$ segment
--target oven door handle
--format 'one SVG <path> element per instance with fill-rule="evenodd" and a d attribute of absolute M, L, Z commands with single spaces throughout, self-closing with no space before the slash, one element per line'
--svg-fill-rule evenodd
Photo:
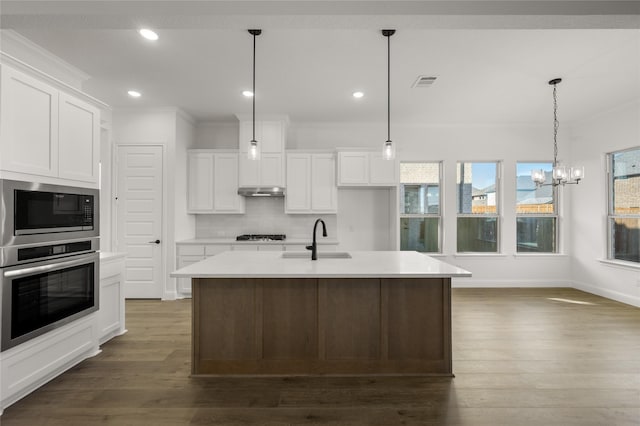
<path fill-rule="evenodd" d="M 4 276 L 8 278 L 12 278 L 46 272 L 89 263 L 93 260 L 97 260 L 100 256 L 96 253 L 74 260 L 62 262 L 58 262 L 51 264 L 39 266 L 31 267 L 8 271 L 4 272 Z"/>

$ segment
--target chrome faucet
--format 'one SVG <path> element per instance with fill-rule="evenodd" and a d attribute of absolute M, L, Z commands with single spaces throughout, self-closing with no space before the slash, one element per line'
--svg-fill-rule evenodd
<path fill-rule="evenodd" d="M 327 237 L 327 233 L 325 223 L 322 219 L 317 219 L 314 225 L 313 232 L 313 240 L 312 245 L 308 246 L 306 246 L 306 249 L 311 250 L 312 254 L 311 260 L 317 260 L 317 253 L 316 232 L 317 226 L 319 222 L 322 224 L 323 232 L 323 237 Z"/>

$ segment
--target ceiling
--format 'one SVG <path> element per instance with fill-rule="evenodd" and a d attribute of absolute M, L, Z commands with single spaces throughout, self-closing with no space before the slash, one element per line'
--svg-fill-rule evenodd
<path fill-rule="evenodd" d="M 231 121 L 236 113 L 251 114 L 251 99 L 240 94 L 251 87 L 252 36 L 245 29 L 262 28 L 264 33 L 256 39 L 256 115 L 287 113 L 292 122 L 386 122 L 386 39 L 380 33 L 380 28 L 394 28 L 398 31 L 391 38 L 391 121 L 420 124 L 473 124 L 538 123 L 550 121 L 553 105 L 548 79 L 563 77 L 558 89 L 560 120 L 580 119 L 640 98 L 640 7 L 638 2 L 577 1 L 419 1 L 160 1 L 2 1 L 0 21 L 2 29 L 12 29 L 90 75 L 83 90 L 116 108 L 176 106 L 201 121 Z M 144 40 L 135 31 L 144 25 L 155 29 L 161 38 L 155 42 Z M 410 87 L 420 75 L 438 77 L 430 88 Z M 125 93 L 130 89 L 139 90 L 144 96 L 133 100 Z M 365 92 L 364 98 L 354 99 L 351 95 L 356 89 Z"/>

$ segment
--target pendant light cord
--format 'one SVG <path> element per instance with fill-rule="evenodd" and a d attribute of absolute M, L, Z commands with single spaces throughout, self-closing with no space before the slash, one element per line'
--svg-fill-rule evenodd
<path fill-rule="evenodd" d="M 256 64 L 255 66 L 256 60 L 256 32 L 253 32 L 253 85 L 252 92 L 253 90 L 252 103 L 252 141 L 255 141 L 255 96 L 256 98 L 255 89 L 255 74 Z"/>
<path fill-rule="evenodd" d="M 388 135 L 387 142 L 390 142 L 390 35 L 387 36 L 388 46 L 388 61 L 387 65 L 388 65 L 387 69 L 388 73 L 387 77 L 388 89 L 388 97 L 387 101 L 388 111 L 387 117 L 388 127 Z"/>
<path fill-rule="evenodd" d="M 387 98 L 387 129 L 388 131 L 386 144 L 391 144 L 390 131 L 390 37 L 395 33 L 395 29 L 383 29 L 382 32 L 383 36 L 387 37 Z"/>
<path fill-rule="evenodd" d="M 559 122 L 557 116 L 557 83 L 553 83 L 553 88 L 554 112 L 554 160 L 553 167 L 555 168 L 557 165 L 558 148 L 557 145 L 557 135 L 559 126 Z"/>
<path fill-rule="evenodd" d="M 249 29 L 248 31 L 253 37 L 253 73 L 252 82 L 253 86 L 252 107 L 252 143 L 256 143 L 255 136 L 255 100 L 256 96 L 255 91 L 255 86 L 256 64 L 256 36 L 261 34 L 262 29 Z"/>

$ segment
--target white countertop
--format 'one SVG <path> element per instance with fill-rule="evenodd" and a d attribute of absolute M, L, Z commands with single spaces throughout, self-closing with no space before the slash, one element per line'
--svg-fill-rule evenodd
<path fill-rule="evenodd" d="M 129 254 L 125 252 L 110 252 L 100 251 L 99 253 L 100 257 L 100 261 L 108 261 L 126 257 Z"/>
<path fill-rule="evenodd" d="M 177 241 L 176 244 L 218 244 L 222 245 L 227 244 L 255 244 L 278 245 L 307 245 L 311 244 L 312 240 L 311 238 L 307 239 L 299 238 L 288 238 L 284 240 L 268 241 L 238 241 L 234 238 L 195 238 L 185 240 Z M 318 245 L 338 245 L 338 240 L 328 238 L 318 237 L 316 241 Z"/>
<path fill-rule="evenodd" d="M 172 273 L 171 277 L 182 278 L 337 278 L 343 277 L 356 278 L 423 278 L 468 277 L 472 274 L 465 270 L 417 252 L 403 251 L 350 251 L 351 259 L 332 259 L 322 258 L 313 262 L 310 257 L 299 259 L 282 259 L 282 252 L 249 252 L 227 251 L 178 270 Z"/>

